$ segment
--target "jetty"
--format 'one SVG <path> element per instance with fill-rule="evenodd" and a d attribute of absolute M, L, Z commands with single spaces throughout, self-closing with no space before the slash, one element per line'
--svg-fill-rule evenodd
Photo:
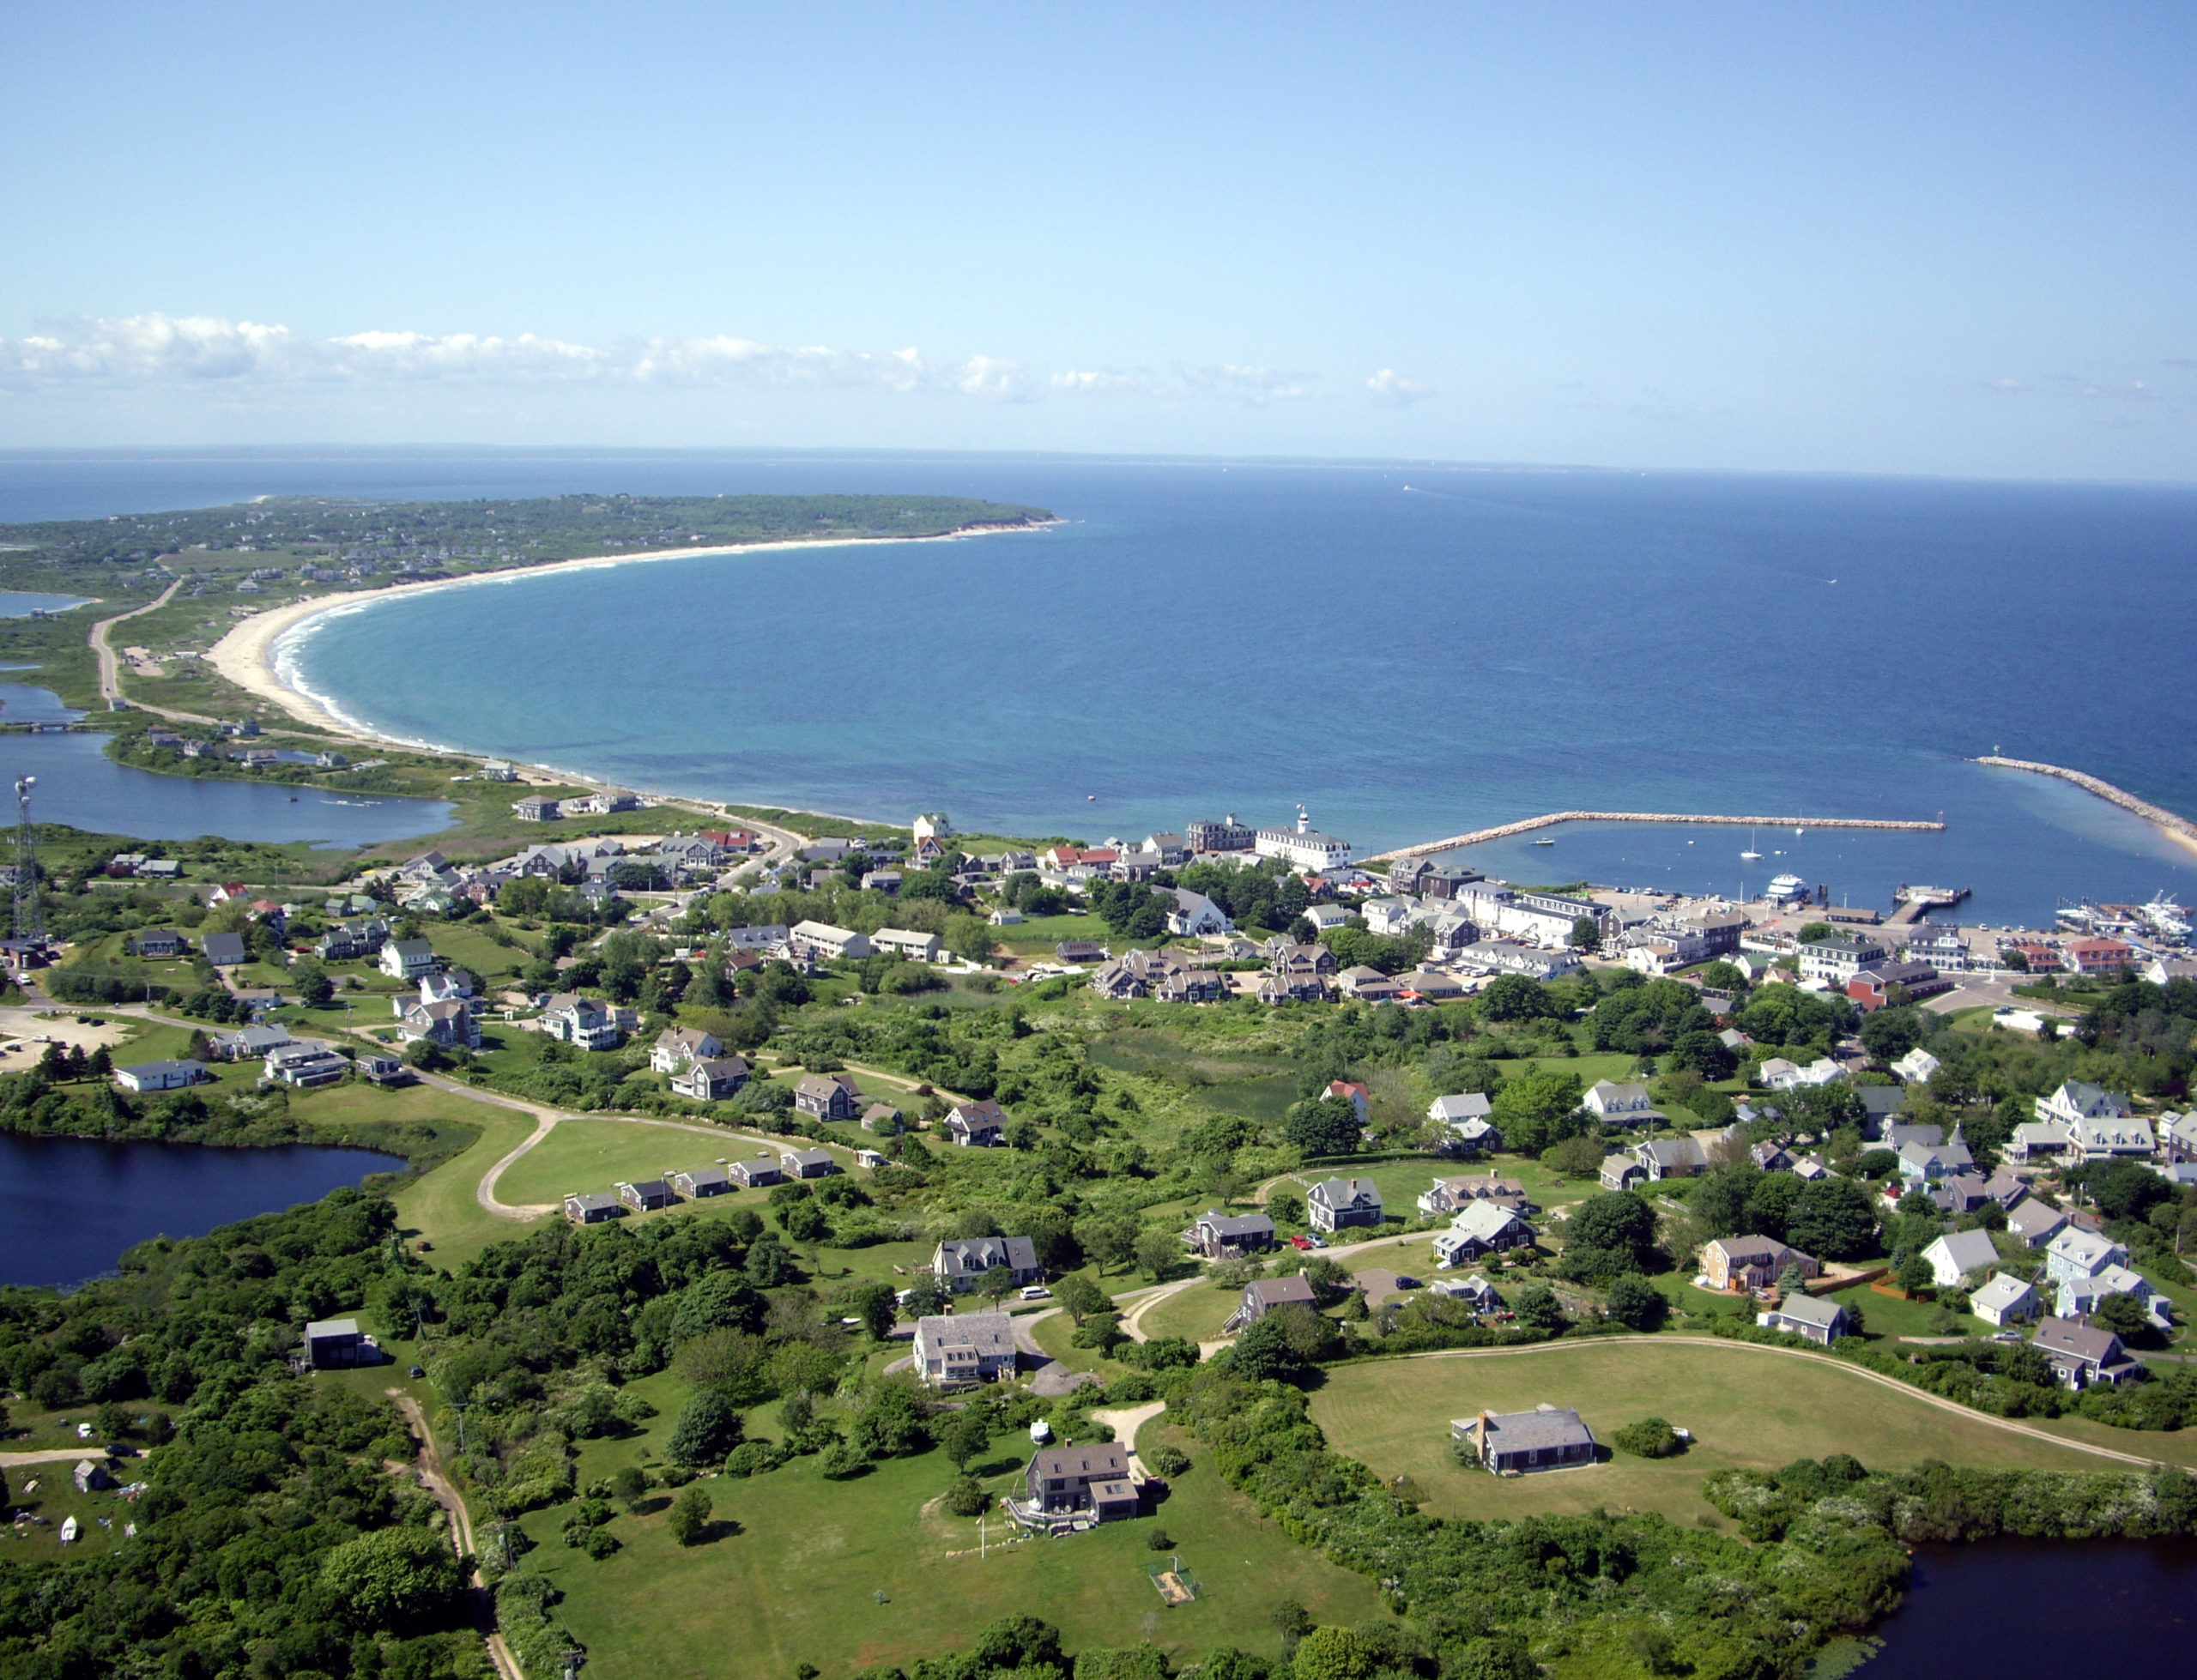
<path fill-rule="evenodd" d="M 1574 810 L 1545 814 L 1427 843 L 1395 849 L 1361 859 L 1366 864 L 1435 855 L 1559 825 L 1575 822 L 1612 822 L 1662 825 L 1704 825 L 1768 828 L 1786 827 L 1908 831 L 1943 831 L 1946 824 L 1934 820 L 1591 811 Z M 2193 829 L 2193 843 L 2197 843 L 2197 829 Z"/>
<path fill-rule="evenodd" d="M 2166 835 L 2192 850 L 2197 852 L 2197 823 L 2140 798 L 2101 778 L 2073 769 L 2036 761 L 2027 761 L 1994 754 L 1978 757 L 1972 761 L 1984 766 L 2013 770 L 2062 779 L 2154 825 Z"/>

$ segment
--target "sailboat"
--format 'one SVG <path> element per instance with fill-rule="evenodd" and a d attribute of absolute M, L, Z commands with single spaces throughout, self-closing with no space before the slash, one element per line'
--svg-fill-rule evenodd
<path fill-rule="evenodd" d="M 1749 846 L 1740 855 L 1744 861 L 1758 861 L 1762 854 L 1755 849 L 1757 835 L 1757 831 L 1751 829 Z"/>

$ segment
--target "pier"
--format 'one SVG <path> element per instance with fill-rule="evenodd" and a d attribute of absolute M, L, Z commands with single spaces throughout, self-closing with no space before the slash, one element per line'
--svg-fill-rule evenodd
<path fill-rule="evenodd" d="M 1972 888 L 1948 888 L 1902 883 L 1896 891 L 1894 897 L 1897 907 L 1891 919 L 1893 925 L 1910 925 L 1920 921 L 1933 909 L 1956 907 L 1972 895 Z"/>
<path fill-rule="evenodd" d="M 1364 865 L 1434 855 L 1571 822 L 1614 822 L 1665 825 L 1702 825 L 1771 828 L 1788 827 L 1907 831 L 1942 831 L 1946 825 L 1941 821 L 1808 817 L 1585 811 L 1568 811 L 1545 814 L 1429 843 L 1395 849 L 1359 860 Z"/>

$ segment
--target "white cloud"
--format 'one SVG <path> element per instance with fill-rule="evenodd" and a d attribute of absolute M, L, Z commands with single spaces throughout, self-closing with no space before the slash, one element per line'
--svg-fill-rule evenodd
<path fill-rule="evenodd" d="M 1437 394 L 1431 388 L 1400 376 L 1394 369 L 1383 367 L 1365 379 L 1365 387 L 1377 401 L 1401 407 L 1432 398 Z"/>
<path fill-rule="evenodd" d="M 1074 370 L 1043 376 L 1008 360 L 979 354 L 958 362 L 934 361 L 913 348 L 880 352 L 771 345 L 731 335 L 624 339 L 596 346 L 525 334 L 511 336 L 378 329 L 315 339 L 285 326 L 154 313 L 117 318 L 87 317 L 44 324 L 35 335 L 0 341 L 0 389 L 39 390 L 66 385 L 269 387 L 338 384 L 360 387 L 429 383 L 489 386 L 585 384 L 690 388 L 832 389 L 957 395 L 984 402 L 1027 402 L 1047 396 L 1131 395 L 1166 401 L 1220 397 L 1261 404 L 1304 396 L 1310 376 L 1238 365 L 1176 368 L 1171 376 Z"/>

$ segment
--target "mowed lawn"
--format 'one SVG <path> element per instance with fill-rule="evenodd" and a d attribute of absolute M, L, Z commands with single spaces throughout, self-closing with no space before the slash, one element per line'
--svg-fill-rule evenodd
<path fill-rule="evenodd" d="M 453 1269 L 492 1244 L 521 1234 L 525 1225 L 493 1215 L 479 1206 L 475 1192 L 488 1168 L 530 1134 L 535 1126 L 531 1117 L 487 1104 L 463 1103 L 464 1118 L 481 1129 L 478 1139 L 460 1154 L 397 1191 L 394 1197 L 399 1230 L 421 1234 L 434 1243 L 433 1261 Z"/>
<path fill-rule="evenodd" d="M 1629 1338 L 1502 1355 L 1405 1358 L 1335 1368 L 1312 1398 L 1312 1412 L 1336 1450 L 1360 1459 L 1385 1478 L 1411 1475 L 1432 1514 L 1486 1519 L 1607 1508 L 1655 1510 L 1686 1523 L 1711 1514 L 1698 1491 L 1705 1473 L 1728 1467 L 1775 1468 L 1799 1458 L 1847 1452 L 1871 1467 L 1904 1467 L 1933 1458 L 1955 1464 L 2093 1471 L 2111 1468 L 2110 1462 L 2000 1428 L 1976 1415 L 1949 1412 L 1824 1359 L 1787 1357 L 1749 1344 L 1704 1346 Z M 1681 1457 L 1658 1462 L 1621 1454 L 1593 1467 L 1503 1478 L 1459 1465 L 1450 1451 L 1450 1420 L 1482 1410 L 1518 1412 L 1544 1403 L 1577 1410 L 1606 1447 L 1616 1429 L 1652 1415 L 1693 1431 L 1696 1445 Z"/>
<path fill-rule="evenodd" d="M 744 1531 L 687 1550 L 669 1540 L 660 1513 L 613 1520 L 624 1549 L 600 1563 L 558 1544 L 555 1512 L 530 1516 L 525 1526 L 542 1544 L 532 1558 L 566 1595 L 557 1612 L 587 1646 L 592 1680 L 781 1680 L 805 1661 L 832 1675 L 965 1647 L 977 1630 L 1002 1616 L 1026 1612 L 1061 1627 L 1069 1648 L 1156 1644 L 1180 1662 L 1226 1644 L 1277 1657 L 1280 1640 L 1269 1617 L 1280 1600 L 1296 1598 L 1321 1623 L 1353 1623 L 1382 1614 L 1375 1585 L 1292 1541 L 1201 1463 L 1182 1478 L 1158 1514 L 1059 1539 L 1000 1544 L 1002 1524 L 990 1522 L 991 1555 L 979 1559 L 977 1522 L 944 1516 L 935 1502 L 953 1477 L 952 1465 L 938 1452 L 886 1463 L 846 1483 L 825 1482 L 810 1457 L 757 1478 L 706 1481 L 717 1518 L 735 1520 Z M 1166 1609 L 1147 1574 L 1159 1556 L 1147 1543 L 1159 1526 L 1204 1590 L 1196 1603 Z M 1016 1483 L 1026 1442 L 1002 1440 L 984 1467 L 1001 1490 Z M 1147 1429 L 1147 1450 L 1170 1435 Z"/>
<path fill-rule="evenodd" d="M 517 1162 L 499 1180 L 496 1194 L 506 1203 L 553 1203 L 572 1192 L 609 1191 L 615 1183 L 656 1178 L 668 1172 L 712 1167 L 719 1159 L 739 1160 L 766 1153 L 764 1145 L 741 1137 L 700 1129 L 700 1121 L 667 1124 L 639 1120 L 592 1120 L 561 1119 L 547 1138 Z M 742 1192 L 750 1200 L 760 1202 L 762 1192 Z"/>

